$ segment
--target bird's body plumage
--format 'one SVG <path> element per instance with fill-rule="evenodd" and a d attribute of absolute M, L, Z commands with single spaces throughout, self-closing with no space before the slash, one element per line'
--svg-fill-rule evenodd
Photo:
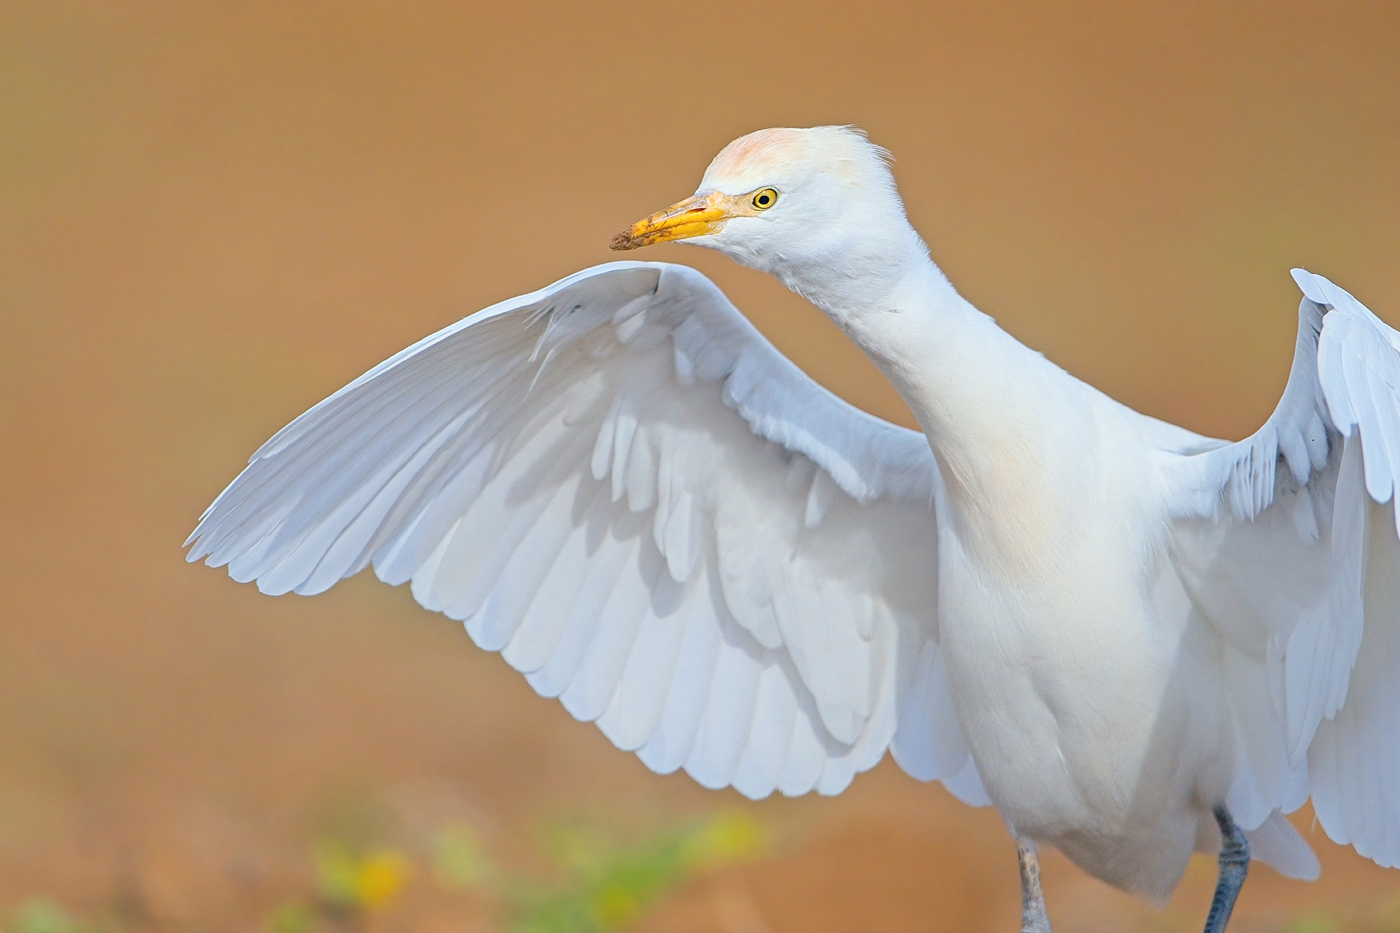
<path fill-rule="evenodd" d="M 1278 411 L 1256 435 L 1236 444 L 1203 437 L 1131 411 L 1024 347 L 955 292 L 906 221 L 880 151 L 846 129 L 755 133 L 717 158 L 695 198 L 625 234 L 639 243 L 688 236 L 774 274 L 825 311 L 876 363 L 908 402 L 923 432 L 900 429 L 842 403 L 783 358 L 702 275 L 684 267 L 640 262 L 604 265 L 474 315 L 396 355 L 295 421 L 266 444 L 199 522 L 191 552 L 270 592 L 318 592 L 371 564 L 388 583 L 411 582 L 419 603 L 465 620 L 470 635 L 659 772 L 683 768 L 709 787 L 732 785 L 747 794 L 837 792 L 889 750 L 911 775 L 944 781 L 965 802 L 995 804 L 1017 836 L 1054 844 L 1090 873 L 1123 888 L 1163 898 L 1175 887 L 1192 852 L 1219 850 L 1222 806 L 1232 812 L 1258 855 L 1290 875 L 1314 877 L 1317 860 L 1283 816 L 1311 797 L 1325 831 L 1384 864 L 1400 865 L 1400 769 L 1392 739 L 1400 721 L 1400 559 L 1391 495 L 1400 470 L 1400 336 L 1326 279 L 1296 272 L 1304 293 L 1293 373 Z M 744 191 L 768 184 L 778 207 L 743 208 Z M 818 205 L 840 220 L 806 237 Z"/>

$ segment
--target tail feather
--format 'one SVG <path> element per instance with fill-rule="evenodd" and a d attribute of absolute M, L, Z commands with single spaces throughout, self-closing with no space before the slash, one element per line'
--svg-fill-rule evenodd
<path fill-rule="evenodd" d="M 1304 880 L 1314 880 L 1320 876 L 1320 865 L 1316 856 L 1307 842 L 1279 811 L 1274 810 L 1258 828 L 1244 832 L 1250 845 L 1252 857 L 1268 864 L 1284 876 Z"/>

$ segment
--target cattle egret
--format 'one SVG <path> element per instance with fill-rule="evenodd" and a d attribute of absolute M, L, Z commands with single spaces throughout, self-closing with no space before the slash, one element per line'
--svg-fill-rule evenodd
<path fill-rule="evenodd" d="M 470 636 L 659 773 L 683 769 L 707 788 L 731 786 L 746 795 L 836 793 L 889 752 L 915 778 L 940 780 L 965 803 L 996 805 L 1019 846 L 1026 931 L 1048 932 L 1034 846 L 1052 844 L 1089 873 L 1122 889 L 1165 899 L 1195 851 L 1219 853 L 1220 880 L 1205 930 L 1223 931 L 1252 854 L 1292 877 L 1315 878 L 1319 862 L 1283 816 L 1310 799 L 1327 835 L 1388 867 L 1400 864 L 1400 552 L 1392 497 L 1400 469 L 1400 335 L 1327 278 L 1294 270 L 1302 296 L 1292 373 L 1275 412 L 1255 435 L 1236 443 L 1207 438 L 1129 410 L 1025 347 L 954 291 L 907 220 L 883 151 L 850 127 L 763 130 L 730 143 L 711 163 L 694 195 L 617 235 L 615 250 L 685 240 L 772 274 L 825 312 L 883 371 L 916 416 L 921 432 L 894 426 L 842 402 L 785 359 L 702 274 L 682 265 L 634 262 L 604 264 L 473 314 L 391 357 L 305 413 L 270 439 L 200 519 L 189 553 L 268 593 L 318 593 L 371 565 L 388 584 L 410 583 L 418 603 L 463 621 Z"/>

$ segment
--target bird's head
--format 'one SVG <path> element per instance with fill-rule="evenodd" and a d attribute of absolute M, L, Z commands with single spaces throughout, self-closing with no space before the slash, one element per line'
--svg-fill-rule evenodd
<path fill-rule="evenodd" d="M 836 269 L 878 266 L 909 251 L 923 252 L 922 243 L 909 225 L 883 150 L 853 127 L 825 126 L 801 129 L 777 128 L 758 131 L 731 142 L 712 161 L 693 196 L 639 221 L 613 239 L 611 249 L 626 250 L 668 241 L 681 241 L 717 249 L 743 265 L 771 272 L 802 292 L 806 284 Z"/>

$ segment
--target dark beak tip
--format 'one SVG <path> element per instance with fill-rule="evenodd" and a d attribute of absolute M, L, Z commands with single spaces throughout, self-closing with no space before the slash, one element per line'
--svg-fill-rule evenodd
<path fill-rule="evenodd" d="M 624 251 L 636 248 L 639 244 L 636 243 L 629 232 L 625 231 L 614 236 L 609 243 L 609 249 L 616 251 Z"/>

